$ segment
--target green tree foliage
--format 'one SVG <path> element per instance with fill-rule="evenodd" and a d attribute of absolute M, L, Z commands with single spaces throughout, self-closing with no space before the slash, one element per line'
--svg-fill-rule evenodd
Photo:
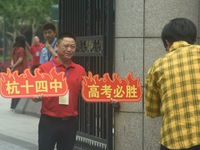
<path fill-rule="evenodd" d="M 1 25 L 5 19 L 5 21 L 7 34 L 11 36 L 7 38 L 14 39 L 17 35 L 22 34 L 24 34 L 27 30 L 31 30 L 32 31 L 32 35 L 34 35 L 37 30 L 40 26 L 46 22 L 51 21 L 50 15 L 51 5 L 59 3 L 58 2 L 58 0 L 0 0 L 0 19 Z M 0 31 L 2 31 L 2 26 L 0 26 Z"/>

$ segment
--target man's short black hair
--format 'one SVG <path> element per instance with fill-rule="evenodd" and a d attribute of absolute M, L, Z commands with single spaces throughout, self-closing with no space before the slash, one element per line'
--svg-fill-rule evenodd
<path fill-rule="evenodd" d="M 66 37 L 73 38 L 75 42 L 76 40 L 76 38 L 72 33 L 68 32 L 62 32 L 64 33 L 60 33 L 58 37 L 58 42 L 61 38 L 62 39 Z"/>
<path fill-rule="evenodd" d="M 195 25 L 191 20 L 184 18 L 174 18 L 176 19 L 172 19 L 169 23 L 165 25 L 162 31 L 161 37 L 164 45 L 166 47 L 167 45 L 166 40 L 171 44 L 176 41 L 185 41 L 189 43 L 190 44 L 194 44 L 196 40 L 197 33 L 197 29 Z"/>
<path fill-rule="evenodd" d="M 49 30 L 50 29 L 54 31 L 56 31 L 56 28 L 54 24 L 52 23 L 47 23 L 43 25 L 43 32 L 45 30 Z"/>

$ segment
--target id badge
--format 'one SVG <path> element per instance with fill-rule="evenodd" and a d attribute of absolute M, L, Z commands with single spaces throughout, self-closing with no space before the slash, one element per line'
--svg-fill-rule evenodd
<path fill-rule="evenodd" d="M 37 58 L 38 57 L 40 56 L 40 52 L 38 50 L 36 53 Z"/>
<path fill-rule="evenodd" d="M 69 90 L 66 95 L 62 96 L 59 97 L 59 104 L 62 105 L 69 105 Z"/>

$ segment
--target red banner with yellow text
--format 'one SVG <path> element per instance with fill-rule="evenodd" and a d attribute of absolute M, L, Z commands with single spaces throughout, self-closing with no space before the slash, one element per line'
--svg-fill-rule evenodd
<path fill-rule="evenodd" d="M 142 96 L 142 91 L 141 87 L 140 80 L 139 78 L 134 78 L 132 77 L 132 73 L 130 73 L 125 77 L 127 78 L 119 78 L 117 73 L 113 73 L 112 78 L 112 80 L 107 72 L 103 76 L 103 78 L 99 78 L 99 75 L 94 75 L 94 77 L 90 71 L 88 74 L 89 75 L 84 77 L 82 84 L 82 96 L 85 101 L 90 102 L 109 102 L 112 100 L 110 99 L 115 100 L 119 102 L 139 102 Z"/>
<path fill-rule="evenodd" d="M 49 74 L 45 73 L 40 73 L 38 67 L 35 71 L 35 75 L 31 75 L 30 69 L 26 69 L 23 74 L 18 75 L 18 71 L 10 72 L 12 71 L 8 68 L 6 73 L 2 72 L 0 72 L 0 93 L 3 97 L 8 98 L 22 98 L 29 97 L 27 98 L 33 97 L 39 95 L 43 95 L 44 97 L 49 96 L 53 97 L 56 96 L 60 96 L 64 95 L 68 92 L 68 88 L 66 80 L 67 80 L 64 73 L 57 73 L 55 68 L 51 69 Z"/>

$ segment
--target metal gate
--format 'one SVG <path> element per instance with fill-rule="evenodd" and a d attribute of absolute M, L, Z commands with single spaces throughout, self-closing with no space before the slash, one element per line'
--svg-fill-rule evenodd
<path fill-rule="evenodd" d="M 77 38 L 77 42 L 78 48 L 75 55 L 74 60 L 75 62 L 80 64 L 85 67 L 86 71 L 90 71 L 94 74 L 98 74 L 101 76 L 107 72 L 112 74 L 113 70 L 113 55 L 114 51 L 113 47 L 114 20 L 114 9 L 113 0 L 59 0 L 59 32 L 68 31 L 74 34 Z M 112 130 L 113 125 L 112 124 L 113 120 L 112 113 L 112 107 L 110 104 L 102 103 L 85 103 L 80 97 L 79 106 L 79 130 L 77 134 L 76 147 L 80 149 L 95 150 L 112 150 L 113 141 Z"/>

